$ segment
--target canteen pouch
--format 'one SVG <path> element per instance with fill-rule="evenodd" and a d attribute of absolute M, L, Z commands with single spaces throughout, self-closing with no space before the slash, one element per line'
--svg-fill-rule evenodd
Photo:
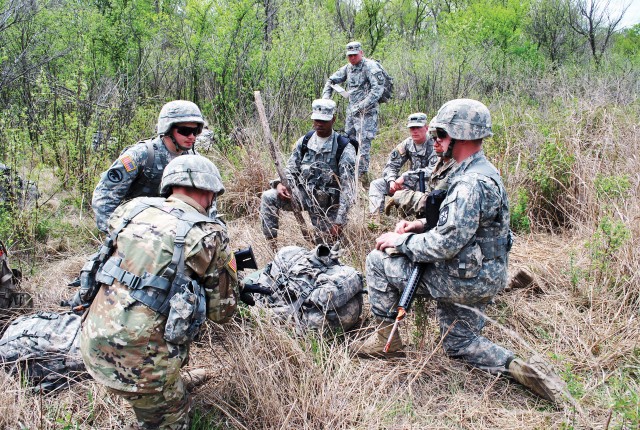
<path fill-rule="evenodd" d="M 182 345 L 192 341 L 194 339 L 206 317 L 205 312 L 205 296 L 202 288 L 197 282 L 192 280 L 188 283 L 183 285 L 179 291 L 169 301 L 170 307 L 165 327 L 164 339 L 168 342 L 178 345 Z"/>

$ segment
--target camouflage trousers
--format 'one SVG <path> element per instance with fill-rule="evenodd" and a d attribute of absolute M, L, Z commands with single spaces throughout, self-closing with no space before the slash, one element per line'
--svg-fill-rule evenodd
<path fill-rule="evenodd" d="M 441 295 L 448 288 L 440 285 L 432 296 L 429 283 L 430 271 L 428 265 L 421 279 L 417 293 L 431 297 L 435 295 L 439 296 L 436 314 L 443 339 L 443 348 L 450 357 L 464 360 L 471 365 L 493 373 L 507 373 L 506 365 L 513 358 L 514 353 L 494 343 L 480 335 L 485 323 L 484 313 L 487 303 L 461 304 L 449 301 Z M 374 250 L 366 258 L 366 278 L 372 314 L 391 322 L 397 315 L 397 308 L 400 297 L 408 281 L 415 264 L 403 256 L 390 256 L 383 252 Z M 452 292 L 451 297 L 460 297 L 460 292 Z"/>
<path fill-rule="evenodd" d="M 276 189 L 271 189 L 266 191 L 262 195 L 260 209 L 260 215 L 263 234 L 268 240 L 277 238 L 279 226 L 279 210 L 292 211 L 291 200 L 280 199 Z M 325 210 L 323 208 L 315 207 L 311 210 L 305 206 L 305 209 L 309 214 L 311 222 L 315 230 L 314 235 L 316 243 L 329 243 L 333 241 L 328 232 L 332 226 L 337 215 L 338 205 L 334 205 Z"/>
<path fill-rule="evenodd" d="M 369 210 L 371 214 L 375 213 L 378 211 L 383 213 L 386 196 L 388 195 L 388 189 L 387 181 L 383 178 L 378 178 L 371 182 L 368 193 L 369 201 Z M 413 191 L 415 188 L 408 187 L 403 185 L 402 190 L 409 190 Z"/>
<path fill-rule="evenodd" d="M 188 430 L 190 421 L 189 415 L 191 404 L 189 397 L 181 377 L 178 377 L 175 383 L 165 386 L 162 392 L 154 393 L 143 393 L 129 392 L 108 388 L 109 391 L 125 399 L 133 408 L 139 427 L 144 430 L 151 429 L 182 430 Z"/>
<path fill-rule="evenodd" d="M 358 141 L 359 145 L 358 153 L 359 155 L 358 176 L 362 176 L 363 174 L 368 172 L 370 160 L 370 155 L 371 143 L 377 134 L 378 108 L 374 108 L 362 114 L 354 114 L 348 113 L 345 122 L 345 131 L 348 136 Z"/>

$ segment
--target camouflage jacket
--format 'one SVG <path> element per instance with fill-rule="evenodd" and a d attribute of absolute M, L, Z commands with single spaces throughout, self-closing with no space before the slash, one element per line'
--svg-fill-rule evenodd
<path fill-rule="evenodd" d="M 428 166 L 428 162 L 433 152 L 434 139 L 430 137 L 421 145 L 418 145 L 409 137 L 399 144 L 390 154 L 383 170 L 383 176 L 386 182 L 393 181 L 398 178 L 401 169 L 406 162 L 410 162 L 409 170 L 417 170 Z"/>
<path fill-rule="evenodd" d="M 350 91 L 349 102 L 349 114 L 358 114 L 378 108 L 378 102 L 384 91 L 384 76 L 382 71 L 379 66 L 375 61 L 363 58 L 361 62 L 355 65 L 347 64 L 330 76 L 325 85 L 323 91 L 322 98 L 331 98 L 333 93 L 332 84 L 340 84 L 346 82 L 346 90 Z"/>
<path fill-rule="evenodd" d="M 308 140 L 306 153 L 302 148 L 303 136 L 296 142 L 294 150 L 288 160 L 285 173 L 292 187 L 296 188 L 303 201 L 305 208 L 309 210 L 320 209 L 325 212 L 331 206 L 338 205 L 338 211 L 334 223 L 342 225 L 346 224 L 349 209 L 354 200 L 355 168 L 355 161 L 356 155 L 355 148 L 350 144 L 346 146 L 342 153 L 340 160 L 336 160 L 337 140 L 338 134 L 334 132 L 327 140 L 323 141 L 315 134 Z"/>
<path fill-rule="evenodd" d="M 464 160 L 451 175 L 451 182 L 447 195 L 440 208 L 437 226 L 424 234 L 402 234 L 395 244 L 396 248 L 414 262 L 433 262 L 427 272 L 429 290 L 434 298 L 446 297 L 450 300 L 459 303 L 475 303 L 488 301 L 506 285 L 508 252 L 510 248 L 509 209 L 506 191 L 498 172 L 481 151 Z"/>
<path fill-rule="evenodd" d="M 164 385 L 175 381 L 188 353 L 188 344 L 181 346 L 166 342 L 163 337 L 166 317 L 152 310 L 130 296 L 128 287 L 116 280 L 112 285 L 102 285 L 87 314 L 82 328 L 81 352 L 89 373 L 99 382 L 114 389 L 132 392 L 152 392 L 161 391 Z M 197 280 L 205 290 L 207 315 L 209 319 L 218 322 L 226 322 L 236 310 L 237 280 L 233 256 L 230 249 L 226 228 L 221 222 L 196 224 L 185 237 L 185 274 Z M 171 261 L 174 250 L 174 241 L 178 219 L 156 208 L 148 208 L 132 219 L 117 237 L 115 254 L 123 259 L 120 267 L 139 276 L 146 271 L 151 274 L 161 274 Z M 175 194 L 167 199 L 156 198 L 167 207 L 205 214 L 204 209 L 189 197 Z M 110 219 L 110 228 L 114 229 L 137 205 L 137 199 L 118 207 Z"/>
<path fill-rule="evenodd" d="M 141 141 L 125 149 L 113 163 L 109 169 L 103 173 L 93 193 L 92 204 L 99 230 L 107 232 L 108 227 L 107 222 L 114 210 L 123 202 L 139 196 L 158 197 L 163 170 L 170 161 L 179 155 L 168 150 L 159 136 L 152 139 Z M 149 155 L 149 148 L 153 148 L 153 160 Z M 189 153 L 186 150 L 183 154 Z"/>

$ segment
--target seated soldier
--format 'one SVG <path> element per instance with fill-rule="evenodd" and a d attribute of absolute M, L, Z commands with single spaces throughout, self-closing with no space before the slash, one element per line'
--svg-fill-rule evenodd
<path fill-rule="evenodd" d="M 400 171 L 404 164 L 408 161 L 410 162 L 409 170 L 416 170 L 427 167 L 433 151 L 433 147 L 434 139 L 428 134 L 427 117 L 425 113 L 414 113 L 409 116 L 407 125 L 411 136 L 399 144 L 390 154 L 383 172 L 383 177 L 372 181 L 369 190 L 369 210 L 371 214 L 382 212 L 386 195 L 393 196 L 396 191 L 404 188 L 408 188 L 408 184 L 403 184 L 400 175 Z"/>

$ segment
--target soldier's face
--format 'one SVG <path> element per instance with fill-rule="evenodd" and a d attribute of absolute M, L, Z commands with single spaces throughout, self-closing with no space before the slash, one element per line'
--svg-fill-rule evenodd
<path fill-rule="evenodd" d="M 412 140 L 417 143 L 424 143 L 426 140 L 428 128 L 425 126 L 421 127 L 410 127 L 409 129 Z"/>
<path fill-rule="evenodd" d="M 437 134 L 434 145 L 434 151 L 438 154 L 444 154 L 448 149 L 449 145 L 451 142 L 451 137 L 443 130 Z"/>
<path fill-rule="evenodd" d="M 194 129 L 198 128 L 199 124 L 192 122 L 187 122 L 183 123 L 178 123 L 172 130 L 172 134 L 174 138 L 178 143 L 178 146 L 185 149 L 191 149 L 196 141 L 196 136 L 195 132 L 191 133 L 186 136 L 178 132 L 178 127 L 184 133 L 188 133 L 188 129 L 190 128 Z"/>
<path fill-rule="evenodd" d="M 332 132 L 332 128 L 335 118 L 329 121 L 313 120 L 313 127 L 319 137 L 326 137 L 330 136 Z"/>
<path fill-rule="evenodd" d="M 359 63 L 362 60 L 363 56 L 363 51 L 359 51 L 359 52 L 360 53 L 347 55 L 347 58 L 349 62 L 351 65 L 355 65 Z"/>

